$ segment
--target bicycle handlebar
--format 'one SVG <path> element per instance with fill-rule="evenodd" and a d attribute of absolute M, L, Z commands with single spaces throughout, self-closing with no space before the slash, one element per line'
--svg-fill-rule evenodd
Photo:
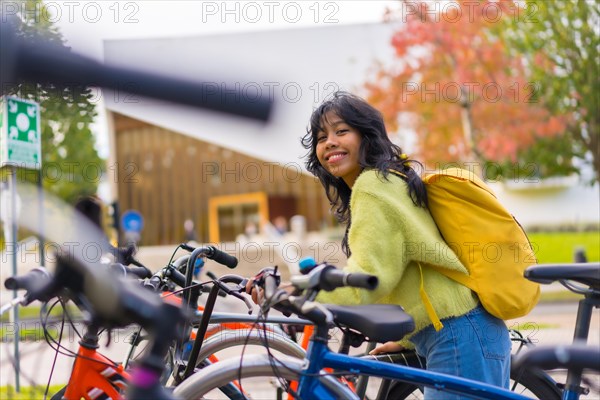
<path fill-rule="evenodd" d="M 332 266 L 328 266 L 331 268 L 325 268 L 321 274 L 321 281 L 320 286 L 322 290 L 331 291 L 340 287 L 348 287 L 363 288 L 369 290 L 374 290 L 378 285 L 378 280 L 377 276 L 360 273 L 346 273 Z"/>
<path fill-rule="evenodd" d="M 264 276 L 264 295 L 266 300 L 271 300 L 276 293 L 279 285 L 279 282 L 276 276 L 271 274 L 269 274 Z"/>
<path fill-rule="evenodd" d="M 295 313 L 312 321 L 317 325 L 321 323 L 328 324 L 333 320 L 332 313 L 320 304 L 312 302 L 320 290 L 332 291 L 337 288 L 346 286 L 374 290 L 378 284 L 378 278 L 373 275 L 358 273 L 347 273 L 331 265 L 323 264 L 313 267 L 307 274 L 293 276 L 291 280 L 296 290 L 293 295 L 284 290 L 278 290 L 280 276 L 273 269 L 265 268 L 254 279 L 254 284 L 264 289 L 264 301 L 261 306 L 264 313 L 271 307 L 274 307 L 288 316 Z M 307 290 L 303 296 L 297 296 L 298 290 Z"/>
<path fill-rule="evenodd" d="M 55 44 L 39 37 L 27 40 L 19 38 L 16 33 L 17 29 L 4 17 L 0 25 L 0 46 L 3 50 L 3 56 L 0 60 L 0 86 L 3 92 L 6 87 L 20 80 L 25 80 L 35 83 L 50 82 L 56 85 L 66 85 L 97 86 L 141 95 L 178 103 L 265 121 L 269 119 L 273 100 L 264 96 L 255 96 L 236 89 L 225 83 L 219 85 L 209 82 L 182 80 L 136 70 L 106 65 L 74 53 L 60 45 Z"/>
<path fill-rule="evenodd" d="M 134 276 L 140 279 L 144 279 L 152 277 L 152 274 L 150 270 L 144 266 L 140 264 L 142 266 L 127 266 L 123 264 L 119 263 L 112 263 L 109 267 L 114 271 L 122 272 L 124 276 Z"/>
<path fill-rule="evenodd" d="M 576 370 L 589 369 L 600 371 L 600 349 L 582 344 L 573 344 L 575 345 L 553 346 L 542 346 L 530 349 L 517 358 L 515 362 L 515 368 L 526 367 L 539 367 L 545 370 L 559 368 L 564 368 Z"/>
<path fill-rule="evenodd" d="M 378 286 L 378 278 L 373 275 L 358 273 L 347 273 L 331 265 L 322 264 L 313 268 L 311 271 L 304 275 L 293 276 L 291 280 L 293 285 L 297 288 L 302 290 L 306 289 L 332 291 L 337 288 L 345 286 L 373 290 Z"/>
<path fill-rule="evenodd" d="M 245 292 L 245 287 L 247 280 L 248 279 L 241 276 L 232 274 L 223 275 L 220 278 L 216 276 L 208 271 L 207 270 L 207 274 L 211 279 L 220 281 L 222 283 L 226 284 L 231 283 L 239 285 L 244 289 Z"/>
<path fill-rule="evenodd" d="M 126 267 L 127 269 L 127 273 L 133 275 L 141 279 L 143 279 L 149 278 L 153 275 L 149 269 L 142 265 L 138 265 L 134 266 L 130 266 Z"/>
<path fill-rule="evenodd" d="M 137 247 L 135 244 L 131 244 L 123 248 L 117 248 L 117 261 L 128 267 L 127 268 L 129 273 L 137 276 L 141 279 L 149 278 L 153 275 L 150 269 L 149 269 L 133 256 L 137 253 Z M 134 267 L 129 266 L 133 265 Z"/>
<path fill-rule="evenodd" d="M 49 298 L 44 298 L 34 295 L 34 293 L 38 293 L 51 281 L 51 276 L 45 268 L 41 267 L 36 267 L 23 275 L 10 277 L 5 280 L 4 284 L 7 289 L 12 290 L 24 290 L 27 292 L 23 297 L 21 304 L 25 306 L 35 300 L 49 300 Z"/>
<path fill-rule="evenodd" d="M 180 246 L 183 249 L 193 253 L 197 251 L 196 257 L 192 257 L 188 260 L 188 264 L 195 263 L 195 259 L 199 256 L 203 255 L 221 264 L 226 266 L 231 269 L 235 268 L 238 263 L 238 259 L 234 256 L 228 254 L 220 250 L 213 246 L 205 246 L 197 248 L 184 243 L 180 244 Z"/>
<path fill-rule="evenodd" d="M 217 262 L 228 267 L 228 268 L 232 269 L 236 267 L 238 263 L 238 259 L 234 256 L 228 254 L 212 246 L 208 246 L 211 251 L 207 255 L 208 258 L 212 259 Z"/>
<path fill-rule="evenodd" d="M 7 278 L 4 283 L 5 288 L 11 290 L 21 290 L 32 291 L 36 290 L 40 288 L 44 285 L 50 280 L 50 276 L 48 272 L 45 268 L 41 267 L 35 267 L 24 275 L 19 276 L 15 276 Z"/>

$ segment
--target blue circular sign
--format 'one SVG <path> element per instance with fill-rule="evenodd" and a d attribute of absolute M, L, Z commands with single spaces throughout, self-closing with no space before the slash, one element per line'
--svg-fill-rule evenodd
<path fill-rule="evenodd" d="M 121 225 L 124 231 L 129 232 L 141 232 L 143 228 L 144 222 L 142 215 L 138 211 L 134 210 L 128 210 L 123 213 L 121 217 Z"/>

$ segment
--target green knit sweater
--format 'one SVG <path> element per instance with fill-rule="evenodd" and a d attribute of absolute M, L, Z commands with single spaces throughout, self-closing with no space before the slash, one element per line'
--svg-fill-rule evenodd
<path fill-rule="evenodd" d="M 419 270 L 421 264 L 425 290 L 437 314 L 440 319 L 463 315 L 477 306 L 478 302 L 476 295 L 472 291 L 431 268 L 427 268 L 427 263 L 465 272 L 465 268 L 442 238 L 428 210 L 415 206 L 408 194 L 407 184 L 400 178 L 390 173 L 386 179 L 374 170 L 365 170 L 357 179 L 353 187 L 350 201 L 351 225 L 348 238 L 351 253 L 344 271 L 372 274 L 379 278 L 378 288 L 373 291 L 351 288 L 341 288 L 331 292 L 321 292 L 317 298 L 318 302 L 349 305 L 362 304 L 399 304 L 415 319 L 416 329 L 411 335 L 432 324 L 427 314 L 419 292 L 421 277 Z M 403 346 L 409 344 L 403 340 Z"/>

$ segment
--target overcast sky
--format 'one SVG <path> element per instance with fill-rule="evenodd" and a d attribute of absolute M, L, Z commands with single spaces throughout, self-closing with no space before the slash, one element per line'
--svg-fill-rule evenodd
<path fill-rule="evenodd" d="M 150 0 L 126 1 L 104 0 L 100 1 L 44 1 L 52 21 L 58 26 L 69 44 L 75 51 L 96 58 L 102 58 L 102 40 L 109 39 L 142 38 L 237 32 L 256 30 L 285 29 L 333 24 L 345 24 L 380 21 L 387 6 L 397 4 L 397 1 L 360 1 L 356 0 L 334 1 L 198 1 L 192 0 L 180 1 Z"/>

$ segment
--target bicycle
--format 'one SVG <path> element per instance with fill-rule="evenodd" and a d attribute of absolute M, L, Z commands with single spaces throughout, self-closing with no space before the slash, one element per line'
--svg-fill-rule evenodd
<path fill-rule="evenodd" d="M 365 335 L 374 341 L 381 342 L 397 340 L 414 329 L 413 319 L 398 306 L 386 305 L 375 305 L 348 307 L 318 304 L 312 301 L 318 288 L 329 290 L 346 285 L 360 287 L 372 286 L 375 277 L 348 275 L 328 265 L 320 265 L 305 276 L 292 277 L 292 284 L 298 289 L 306 290 L 303 295 L 290 295 L 285 291 L 277 290 L 274 280 L 270 276 L 264 281 L 265 293 L 264 310 L 276 305 L 282 311 L 296 314 L 315 323 L 315 333 L 311 340 L 305 361 L 284 357 L 276 358 L 260 355 L 225 360 L 201 370 L 189 378 L 175 389 L 174 394 L 187 399 L 199 398 L 207 394 L 213 395 L 212 390 L 227 382 L 238 380 L 243 384 L 245 379 L 255 377 L 276 377 L 289 390 L 288 381 L 299 381 L 298 391 L 292 394 L 299 398 L 335 398 L 358 399 L 356 394 L 333 376 L 342 375 L 366 375 L 387 379 L 403 381 L 419 386 L 429 386 L 445 391 L 475 398 L 504 399 L 526 399 L 526 397 L 508 390 L 454 376 L 450 376 L 403 365 L 385 363 L 367 358 L 358 358 L 332 352 L 327 346 L 327 332 L 334 322 L 342 324 Z M 336 372 L 328 373 L 321 371 L 328 366 Z"/>
<path fill-rule="evenodd" d="M 250 313 L 253 308 L 248 299 L 240 294 L 245 288 L 245 279 L 234 275 L 228 275 L 218 278 L 212 274 L 212 281 L 201 283 L 193 281 L 189 284 L 191 267 L 196 264 L 197 257 L 209 253 L 221 253 L 211 246 L 195 249 L 187 245 L 179 245 L 192 253 L 178 258 L 174 263 L 170 262 L 144 284 L 156 291 L 162 290 L 162 297 L 172 297 L 179 302 L 186 302 L 185 293 L 188 293 L 187 306 L 197 310 L 190 326 L 197 327 L 197 331 L 191 331 L 188 336 L 189 340 L 177 343 L 172 349 L 167 365 L 172 368 L 169 380 L 165 379 L 164 383 L 178 384 L 194 372 L 195 368 L 218 361 L 214 353 L 235 346 L 264 345 L 264 332 L 260 332 L 255 329 L 256 317 L 241 314 L 213 312 L 217 296 L 233 296 L 245 301 Z M 306 325 L 310 322 L 292 318 L 275 317 L 270 318 L 266 326 L 273 349 L 292 356 L 303 357 L 306 351 L 290 339 L 278 326 L 283 324 Z M 132 345 L 123 365 L 127 366 L 139 342 L 139 330 L 132 339 Z M 204 305 L 198 305 L 198 300 L 201 292 L 210 292 Z M 220 255 L 214 261 L 233 260 L 233 257 Z M 184 292 L 183 300 L 172 295 Z M 174 285 L 184 288 L 175 291 Z M 207 290 L 211 283 L 213 288 Z"/>
<path fill-rule="evenodd" d="M 572 345 L 538 347 L 527 352 L 517 360 L 517 364 L 532 367 L 538 367 L 546 370 L 564 367 L 570 370 L 581 370 L 588 369 L 600 372 L 600 349 L 591 347 L 585 344 L 570 344 Z"/>
<path fill-rule="evenodd" d="M 579 301 L 577 317 L 574 331 L 573 342 L 571 346 L 547 347 L 538 348 L 527 351 L 517 360 L 517 365 L 540 367 L 547 369 L 554 369 L 558 367 L 566 367 L 568 371 L 566 383 L 558 385 L 564 390 L 562 400 L 577 400 L 581 394 L 589 394 L 589 389 L 581 386 L 583 369 L 587 368 L 600 370 L 600 350 L 587 345 L 593 309 L 600 308 L 600 263 L 575 263 L 573 264 L 546 264 L 529 267 L 525 272 L 525 277 L 535 282 L 547 284 L 557 281 L 570 290 L 585 297 Z"/>
<path fill-rule="evenodd" d="M 129 379 L 128 399 L 144 399 L 149 398 L 169 400 L 174 397 L 160 385 L 160 377 L 164 368 L 162 360 L 166 355 L 169 343 L 178 339 L 181 326 L 185 323 L 189 316 L 185 309 L 163 301 L 131 280 L 126 280 L 100 264 L 95 265 L 70 251 L 57 256 L 57 263 L 55 272 L 52 276 L 37 269 L 24 276 L 8 278 L 7 287 L 14 290 L 25 289 L 27 293 L 18 300 L 25 305 L 35 300 L 46 302 L 55 297 L 65 297 L 72 300 L 89 315 L 87 332 L 81 343 L 72 375 L 85 380 L 85 384 L 76 380 L 56 396 L 71 398 L 97 398 L 103 393 L 113 399 L 120 399 L 125 388 L 123 379 Z M 98 330 L 102 328 L 112 329 L 132 324 L 139 324 L 152 333 L 154 338 L 146 354 L 129 374 L 102 355 L 96 353 Z M 86 390 L 92 382 L 98 384 L 98 388 Z M 10 303 L 18 304 L 16 300 Z"/>
<path fill-rule="evenodd" d="M 65 222 L 76 220 L 77 216 L 70 210 L 66 211 L 56 206 L 53 214 L 45 216 L 47 225 L 53 227 L 60 227 L 60 230 L 54 230 L 47 232 L 52 240 L 56 243 L 71 243 L 74 236 L 78 238 L 79 247 L 72 247 L 70 257 L 79 264 L 87 265 L 88 260 L 84 252 L 86 243 L 92 243 L 102 248 L 103 252 L 109 252 L 106 241 L 92 234 L 94 228 L 81 223 L 74 224 Z M 87 288 L 87 293 L 92 299 L 84 303 L 84 306 L 90 302 L 99 307 L 100 315 L 106 315 L 110 322 L 117 314 L 113 310 L 118 305 L 116 300 L 119 294 L 117 288 L 105 291 L 94 289 L 93 285 Z M 33 206 L 33 212 L 22 214 L 22 224 L 35 231 L 40 217 L 34 211 L 44 209 Z M 97 263 L 94 268 L 85 269 L 86 273 L 91 275 L 90 280 L 96 278 L 110 286 L 107 282 L 111 279 L 105 273 L 99 271 L 107 269 Z M 32 191 L 28 193 L 21 191 L 22 198 L 26 199 L 25 204 L 36 205 L 36 192 Z M 128 325 L 124 321 L 132 321 L 129 316 L 121 321 L 112 323 L 112 327 Z M 141 291 L 140 296 L 148 295 L 146 291 Z M 159 368 L 164 369 L 164 360 Z M 218 295 L 212 288 L 211 294 Z M 185 271 L 187 275 L 191 269 Z M 145 324 L 152 328 L 152 324 Z"/>
<path fill-rule="evenodd" d="M 139 344 L 139 331 L 134 336 L 134 340 L 127 358 L 123 364 L 114 362 L 99 352 L 99 326 L 89 323 L 79 342 L 79 349 L 75 352 L 62 352 L 75 358 L 67 385 L 52 396 L 52 400 L 66 399 L 101 398 L 122 399 L 122 395 L 131 382 L 132 377 L 127 369 L 133 349 Z M 2 313 L 17 304 L 27 305 L 31 301 L 30 297 L 37 287 L 50 279 L 50 274 L 43 268 L 39 267 L 22 276 L 10 277 L 5 282 L 6 289 L 15 290 L 24 289 L 28 292 L 2 309 Z M 162 282 L 173 280 L 183 286 L 186 279 L 175 267 L 190 256 L 186 256 L 162 269 L 147 282 L 147 286 L 154 288 L 160 275 Z M 121 275 L 132 275 L 141 279 L 148 278 L 149 271 L 138 261 L 134 259 L 130 253 L 128 262 L 134 263 L 138 267 L 131 267 L 121 264 L 112 264 L 111 267 Z M 246 323 L 240 324 L 238 316 L 231 314 L 215 316 L 218 319 L 228 318 L 236 323 L 220 321 L 218 327 L 200 337 L 210 337 L 219 331 L 246 329 L 253 325 Z M 288 339 L 284 341 L 283 333 L 271 337 L 273 345 L 285 354 L 303 356 L 304 350 Z M 170 363 L 166 363 L 161 383 L 165 384 L 166 378 L 173 374 L 172 361 L 175 354 L 181 355 L 181 347 L 172 344 L 168 351 Z M 196 254 L 220 261 L 228 259 L 218 250 L 209 246 L 200 249 Z M 212 319 L 212 313 L 199 307 L 201 313 L 190 320 L 192 324 Z M 190 286 L 192 304 L 196 302 L 198 294 L 207 287 L 204 283 Z M 182 301 L 175 297 L 172 292 L 164 292 L 162 298 L 181 307 Z M 196 362 L 194 356 L 187 360 L 198 366 L 205 365 L 200 362 L 214 352 L 209 345 L 207 354 Z M 218 293 L 237 294 L 223 285 L 216 285 Z M 301 323 L 302 321 L 279 318 L 273 322 Z M 60 343 L 60 339 L 53 341 L 58 353 L 59 348 L 66 350 Z M 232 395 L 240 393 L 239 389 L 229 388 Z M 224 343 L 215 343 L 212 347 L 216 346 L 222 349 Z M 208 306 L 211 310 L 216 296 Z M 46 334 L 46 339 L 50 345 L 50 339 Z M 219 360 L 212 357 L 211 361 L 215 362 Z M 183 357 L 177 358 L 183 364 Z"/>

